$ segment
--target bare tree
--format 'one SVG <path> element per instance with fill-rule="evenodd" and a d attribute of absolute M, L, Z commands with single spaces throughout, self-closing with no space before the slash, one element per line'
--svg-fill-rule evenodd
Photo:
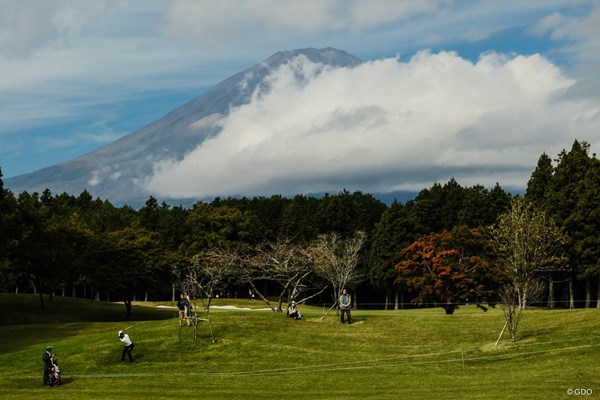
<path fill-rule="evenodd" d="M 492 245 L 499 256 L 499 266 L 505 275 L 507 282 L 515 287 L 519 307 L 524 310 L 533 291 L 537 290 L 542 273 L 561 269 L 565 264 L 566 258 L 563 251 L 563 244 L 566 243 L 565 237 L 556 225 L 546 217 L 545 212 L 537 209 L 532 204 L 525 204 L 521 198 L 517 197 L 513 202 L 511 210 L 500 216 L 497 226 L 492 230 Z"/>
<path fill-rule="evenodd" d="M 314 266 L 306 249 L 288 240 L 280 240 L 275 243 L 266 243 L 256 248 L 256 253 L 251 259 L 251 268 L 254 272 L 254 278 L 266 279 L 277 283 L 280 289 L 276 311 L 281 312 L 284 296 L 288 302 L 293 301 L 302 303 L 322 293 L 326 287 L 318 280 L 314 270 Z M 273 309 L 271 304 L 256 288 L 253 284 L 254 279 L 249 281 L 259 296 L 266 300 L 267 304 Z"/>
<path fill-rule="evenodd" d="M 315 269 L 317 273 L 325 278 L 331 285 L 333 289 L 333 304 L 330 310 L 334 308 L 342 289 L 359 281 L 362 276 L 356 268 L 360 259 L 360 252 L 366 239 L 366 235 L 362 232 L 358 230 L 352 238 L 346 239 L 341 239 L 339 234 L 335 233 L 325 234 L 321 235 L 311 244 L 309 253 L 315 264 Z M 323 317 L 327 315 L 328 311 Z"/>
<path fill-rule="evenodd" d="M 239 267 L 240 263 L 240 259 L 236 252 L 216 246 L 215 248 L 199 253 L 192 257 L 190 266 L 185 271 L 184 277 L 180 283 L 181 288 L 194 299 L 201 298 L 205 298 L 206 302 L 204 307 L 207 314 L 209 312 L 211 301 L 217 291 L 225 289 L 226 285 L 235 274 Z"/>
<path fill-rule="evenodd" d="M 507 326 L 513 342 L 515 341 L 517 329 L 524 310 L 519 306 L 518 293 L 514 285 L 507 284 L 502 286 L 498 293 L 501 303 L 501 307 L 504 313 L 505 319 L 505 324 L 496 342 L 496 346 Z"/>
<path fill-rule="evenodd" d="M 511 284 L 504 284 L 499 291 L 499 295 L 501 303 L 501 307 L 504 313 L 505 319 L 505 324 L 496 344 L 496 346 L 505 329 L 508 327 L 512 342 L 516 341 L 516 336 L 519 324 L 523 315 L 525 309 L 520 306 L 519 297 L 519 292 L 516 286 Z M 538 280 L 531 283 L 529 289 L 530 296 L 534 298 L 543 294 L 545 289 L 544 281 Z"/>
<path fill-rule="evenodd" d="M 521 198 L 517 197 L 513 202 L 511 209 L 506 213 L 500 216 L 497 225 L 492 232 L 492 245 L 499 257 L 499 266 L 504 275 L 506 282 L 499 293 L 505 316 L 505 328 L 508 327 L 514 342 L 518 326 L 528 302 L 541 294 L 544 289 L 544 285 L 540 275 L 544 272 L 560 269 L 565 263 L 566 258 L 561 247 L 566 241 L 564 236 L 554 223 L 547 218 L 544 212 L 535 208 L 530 204 L 525 204 Z"/>

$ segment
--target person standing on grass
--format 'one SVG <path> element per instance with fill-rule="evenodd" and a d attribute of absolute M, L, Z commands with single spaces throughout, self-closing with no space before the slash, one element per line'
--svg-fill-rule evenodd
<path fill-rule="evenodd" d="M 180 326 L 182 326 L 182 322 L 185 318 L 186 319 L 186 323 L 188 327 L 189 327 L 191 323 L 189 319 L 187 316 L 190 305 L 189 301 L 183 292 L 180 294 L 180 298 L 177 304 L 177 306 L 179 310 Z"/>
<path fill-rule="evenodd" d="M 125 346 L 123 350 L 122 355 L 121 361 L 124 361 L 126 354 L 131 362 L 133 362 L 133 358 L 131 353 L 134 347 L 133 343 L 127 334 L 126 334 L 121 330 L 118 334 L 119 339 Z"/>
<path fill-rule="evenodd" d="M 46 351 L 43 355 L 44 369 L 43 384 L 45 385 L 49 385 L 50 383 L 50 377 L 51 375 L 54 362 L 53 361 L 53 353 L 52 355 L 53 346 L 50 345 L 46 347 Z"/>
<path fill-rule="evenodd" d="M 348 324 L 351 324 L 351 315 L 350 311 L 351 303 L 351 296 L 347 293 L 347 289 L 344 288 L 339 298 L 339 308 L 341 321 L 341 325 L 345 323 L 345 314 L 347 314 L 347 318 Z"/>

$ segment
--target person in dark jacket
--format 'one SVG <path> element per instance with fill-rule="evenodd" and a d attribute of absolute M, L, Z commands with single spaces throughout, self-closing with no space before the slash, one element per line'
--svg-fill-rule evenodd
<path fill-rule="evenodd" d="M 190 326 L 191 322 L 189 318 L 190 312 L 190 304 L 189 300 L 185 295 L 184 293 L 180 293 L 180 298 L 177 304 L 177 306 L 179 310 L 180 326 L 182 326 L 182 322 L 185 318 L 187 326 Z"/>
<path fill-rule="evenodd" d="M 339 298 L 339 308 L 341 321 L 341 325 L 345 323 L 345 319 L 344 317 L 346 313 L 348 324 L 351 324 L 351 315 L 350 311 L 351 303 L 351 296 L 344 287 Z"/>
<path fill-rule="evenodd" d="M 53 366 L 54 364 L 53 360 L 54 356 L 53 357 L 52 351 L 54 348 L 50 345 L 46 347 L 46 350 L 42 357 L 44 365 L 44 369 L 43 382 L 44 385 L 49 385 L 50 383 L 50 378 L 52 371 Z"/>

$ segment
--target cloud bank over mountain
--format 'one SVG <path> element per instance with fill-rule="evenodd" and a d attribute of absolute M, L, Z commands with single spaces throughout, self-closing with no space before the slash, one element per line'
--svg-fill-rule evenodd
<path fill-rule="evenodd" d="M 463 185 L 481 184 L 492 187 L 497 181 L 504 187 L 524 187 L 542 151 L 553 156 L 577 138 L 584 138 L 600 121 L 600 103 L 573 98 L 568 95 L 575 82 L 544 57 L 485 53 L 474 63 L 452 52 L 431 53 L 423 50 L 407 61 L 389 58 L 366 62 L 354 68 L 324 67 L 300 57 L 272 72 L 255 92 L 250 103 L 235 108 L 220 122 L 221 132 L 205 141 L 179 161 L 163 160 L 154 166 L 154 175 L 145 180 L 145 190 L 166 197 L 206 197 L 232 195 L 257 195 L 332 192 L 345 188 L 381 193 L 403 190 L 418 190 L 454 176 Z"/>
<path fill-rule="evenodd" d="M 382 191 L 407 188 L 417 190 L 455 175 L 462 183 L 524 187 L 537 158 L 543 151 L 553 157 L 576 138 L 590 143 L 593 152 L 600 148 L 597 118 L 600 100 L 600 2 L 593 0 L 508 0 L 504 1 L 392 0 L 256 0 L 180 0 L 78 1 L 0 0 L 0 169 L 13 190 L 80 193 L 84 189 L 115 202 L 144 201 L 153 189 L 168 196 L 286 193 L 336 191 L 343 188 Z M 368 62 L 352 71 L 331 67 L 319 74 L 307 63 L 304 85 L 300 85 L 282 70 L 246 105 L 248 92 L 238 93 L 226 84 L 216 97 L 213 85 L 235 75 L 275 52 L 304 49 L 341 49 Z M 252 93 L 254 83 L 249 75 L 247 90 Z M 202 120 L 213 114 L 219 118 Z"/>

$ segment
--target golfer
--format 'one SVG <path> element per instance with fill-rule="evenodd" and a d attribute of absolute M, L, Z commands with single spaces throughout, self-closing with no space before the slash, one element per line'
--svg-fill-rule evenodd
<path fill-rule="evenodd" d="M 122 330 L 118 332 L 118 336 L 120 340 L 125 346 L 123 350 L 122 355 L 121 361 L 124 361 L 125 357 L 126 354 L 131 362 L 133 362 L 133 358 L 131 353 L 134 347 L 133 343 L 127 334 L 125 334 Z"/>

